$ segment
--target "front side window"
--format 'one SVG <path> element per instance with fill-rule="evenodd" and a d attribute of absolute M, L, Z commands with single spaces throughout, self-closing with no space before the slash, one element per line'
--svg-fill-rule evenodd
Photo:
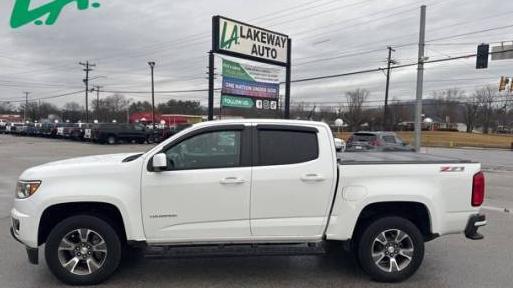
<path fill-rule="evenodd" d="M 197 135 L 183 141 L 167 150 L 166 153 L 168 161 L 169 170 L 203 169 L 208 168 L 219 168 L 236 167 L 240 165 L 241 131 L 217 131 L 215 132 L 209 132 Z"/>
<path fill-rule="evenodd" d="M 317 135 L 315 132 L 297 131 L 267 130 L 259 130 L 258 135 L 259 164 L 264 166 L 273 165 L 285 165 L 305 162 L 317 159 L 319 155 L 319 151 Z"/>

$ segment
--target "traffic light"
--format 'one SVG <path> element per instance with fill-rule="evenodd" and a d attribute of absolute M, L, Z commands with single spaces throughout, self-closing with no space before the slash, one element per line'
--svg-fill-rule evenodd
<path fill-rule="evenodd" d="M 509 83 L 510 79 L 504 76 L 501 76 L 499 86 L 499 92 L 505 91 L 506 87 Z M 511 92 L 511 88 L 510 86 L 510 90 Z"/>
<path fill-rule="evenodd" d="M 477 52 L 476 69 L 484 69 L 488 67 L 489 49 L 489 44 L 482 44 L 477 47 Z"/>

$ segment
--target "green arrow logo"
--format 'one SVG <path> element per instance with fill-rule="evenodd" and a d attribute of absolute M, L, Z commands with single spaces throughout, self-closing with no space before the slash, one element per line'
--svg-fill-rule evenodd
<path fill-rule="evenodd" d="M 85 10 L 89 8 L 89 0 L 55 0 L 48 3 L 32 9 L 30 8 L 31 4 L 31 0 L 16 0 L 10 20 L 10 24 L 12 28 L 18 28 L 32 22 L 36 25 L 42 25 L 43 23 L 47 25 L 53 25 L 57 20 L 64 7 L 72 3 L 76 2 L 78 10 Z M 102 5 L 96 2 L 91 4 L 91 7 L 98 8 Z M 40 20 L 45 16 L 47 16 L 46 21 Z"/>

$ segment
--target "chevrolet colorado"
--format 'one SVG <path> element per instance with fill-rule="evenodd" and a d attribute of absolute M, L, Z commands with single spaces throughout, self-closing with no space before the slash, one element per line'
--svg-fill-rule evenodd
<path fill-rule="evenodd" d="M 38 248 L 45 243 L 44 253 L 49 268 L 62 282 L 78 285 L 96 284 L 106 280 L 119 266 L 124 248 L 136 245 L 161 247 L 214 245 L 231 246 L 265 246 L 304 245 L 308 247 L 328 247 L 332 243 L 343 243 L 353 251 L 363 269 L 375 280 L 389 282 L 400 281 L 412 275 L 422 263 L 424 252 L 424 243 L 442 235 L 462 233 L 469 239 L 482 239 L 477 229 L 487 223 L 479 210 L 484 198 L 484 177 L 478 163 L 413 153 L 344 153 L 338 162 L 332 132 L 326 124 L 317 122 L 274 120 L 227 120 L 201 123 L 178 133 L 145 153 L 95 156 L 59 161 L 28 169 L 21 174 L 11 215 L 12 221 L 11 234 L 25 246 L 31 263 L 38 264 Z"/>

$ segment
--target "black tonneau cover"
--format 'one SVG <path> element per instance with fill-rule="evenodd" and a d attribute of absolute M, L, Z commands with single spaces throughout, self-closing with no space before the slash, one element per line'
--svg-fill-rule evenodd
<path fill-rule="evenodd" d="M 429 154 L 409 152 L 345 152 L 343 153 L 338 153 L 337 156 L 338 163 L 341 165 L 354 165 L 377 164 L 445 164 L 468 163 L 474 163 L 469 160 L 464 160 L 456 158 L 444 157 Z"/>

